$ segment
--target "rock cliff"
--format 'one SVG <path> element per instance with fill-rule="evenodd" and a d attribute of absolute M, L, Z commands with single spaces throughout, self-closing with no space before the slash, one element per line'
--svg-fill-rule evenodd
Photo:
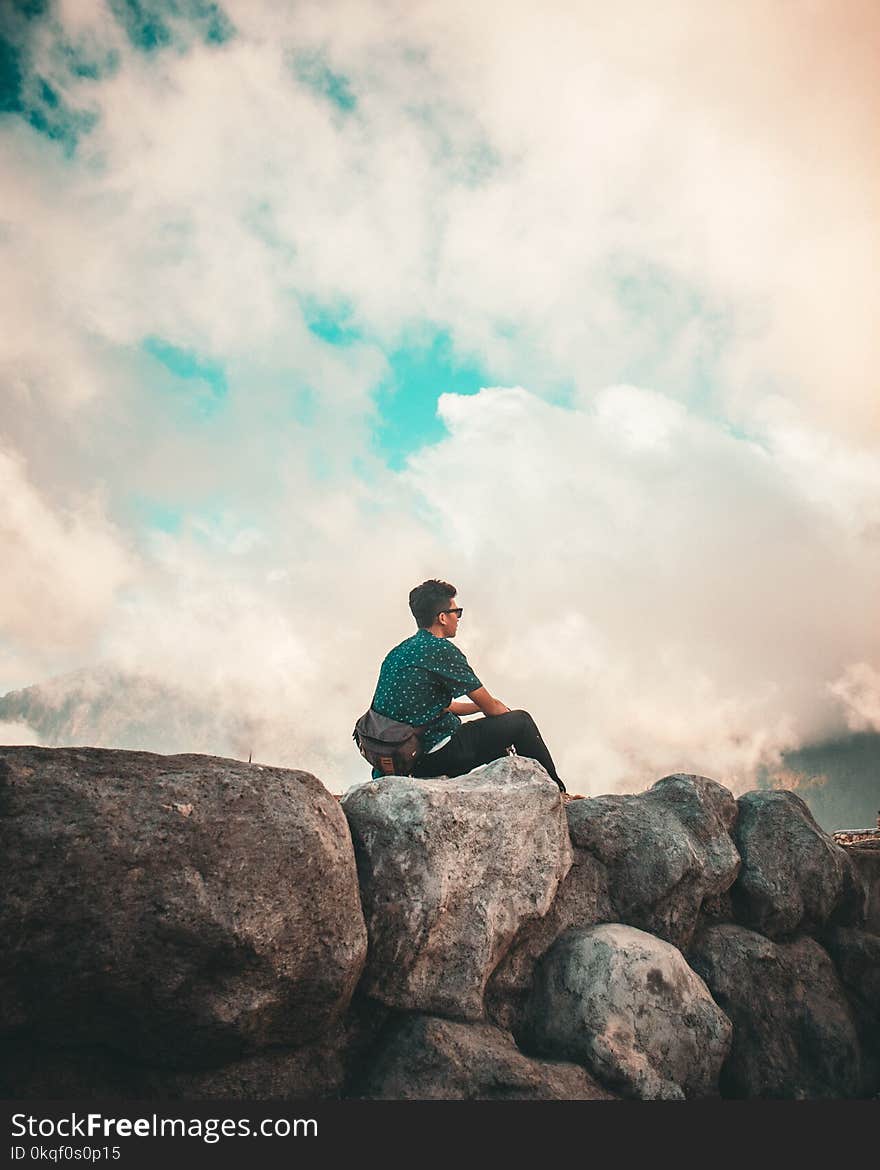
<path fill-rule="evenodd" d="M 0 1090 L 6 1097 L 564 1099 L 754 1097 L 866 1097 L 880 1093 L 880 944 L 870 872 L 820 829 L 801 800 L 789 793 L 749 793 L 739 799 L 705 776 L 666 776 L 643 794 L 564 801 L 539 764 L 511 756 L 453 780 L 387 779 L 354 787 L 339 803 L 311 774 L 209 757 L 92 749 L 0 748 L 0 863 L 4 890 L 0 971 Z"/>

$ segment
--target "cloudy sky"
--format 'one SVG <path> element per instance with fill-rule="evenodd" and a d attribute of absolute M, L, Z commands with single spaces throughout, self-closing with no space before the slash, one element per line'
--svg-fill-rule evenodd
<path fill-rule="evenodd" d="M 757 766 L 787 749 L 853 730 L 880 730 L 880 328 L 879 6 L 871 0 L 552 0 L 539 6 L 507 0 L 222 0 L 20 0 L 0 5 L 0 693 L 100 666 L 165 683 L 213 718 L 217 736 L 193 735 L 199 751 L 243 752 L 221 729 L 244 718 L 255 760 L 310 769 L 334 791 L 365 775 L 350 729 L 371 698 L 381 656 L 413 630 L 407 591 L 428 576 L 454 581 L 465 612 L 457 641 L 490 691 L 535 715 L 571 791 L 637 790 L 670 770 L 698 771 L 743 789 Z M 168 750 L 158 733 L 141 747 Z"/>

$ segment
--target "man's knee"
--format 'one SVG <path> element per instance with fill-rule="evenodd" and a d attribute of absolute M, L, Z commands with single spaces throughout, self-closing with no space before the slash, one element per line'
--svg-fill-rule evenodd
<path fill-rule="evenodd" d="M 520 709 L 510 711 L 510 716 L 512 717 L 511 722 L 524 726 L 535 726 L 533 718 L 528 711 Z"/>

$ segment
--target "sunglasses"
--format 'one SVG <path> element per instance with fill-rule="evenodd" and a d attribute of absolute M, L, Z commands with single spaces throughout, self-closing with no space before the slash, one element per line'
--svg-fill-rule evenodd
<path fill-rule="evenodd" d="M 457 608 L 446 609 L 438 612 L 438 616 L 441 614 L 450 614 L 454 613 L 459 619 L 462 615 L 463 611 L 463 607 L 455 607 Z"/>

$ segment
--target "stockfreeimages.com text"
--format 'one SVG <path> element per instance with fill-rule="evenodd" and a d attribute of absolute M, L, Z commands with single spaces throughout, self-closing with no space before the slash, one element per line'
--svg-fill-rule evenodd
<path fill-rule="evenodd" d="M 12 1137 L 110 1138 L 139 1137 L 198 1137 L 209 1143 L 217 1142 L 222 1137 L 247 1137 L 256 1134 L 263 1137 L 317 1136 L 317 1121 L 313 1119 L 266 1118 L 253 1125 L 249 1118 L 166 1118 L 153 1114 L 149 1117 L 129 1118 L 107 1117 L 99 1113 L 75 1114 L 57 1119 L 39 1118 L 22 1113 L 12 1115 Z"/>

